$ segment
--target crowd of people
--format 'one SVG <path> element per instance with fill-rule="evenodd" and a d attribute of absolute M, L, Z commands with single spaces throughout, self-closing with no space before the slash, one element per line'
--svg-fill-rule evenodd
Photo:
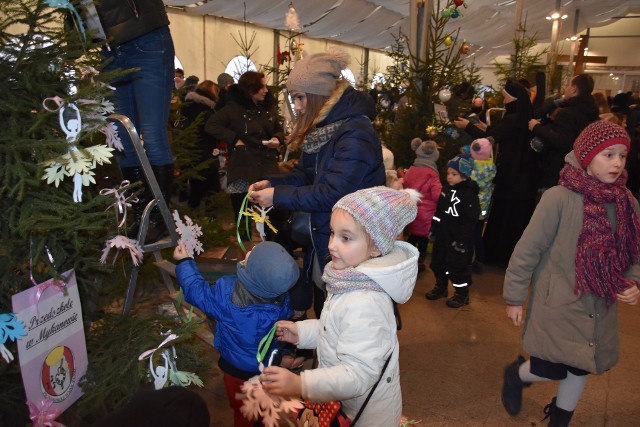
<path fill-rule="evenodd" d="M 453 125 L 470 137 L 471 144 L 446 162 L 446 182 L 441 182 L 437 162 L 441 152 L 436 142 L 418 137 L 409 142 L 416 158 L 402 178 L 393 171 L 393 154 L 383 146 L 372 124 L 377 112 L 371 95 L 356 90 L 340 76 L 350 57 L 340 49 L 313 54 L 298 61 L 285 82 L 297 118 L 291 133 L 286 139 L 274 95 L 268 90 L 264 73 L 247 70 L 237 80 L 223 72 L 214 83 L 173 69 L 173 47 L 165 14 L 157 14 L 156 0 L 147 0 L 128 10 L 125 3 L 101 1 L 100 18 L 111 43 L 103 54 L 111 69 L 138 67 L 137 71 L 114 81 L 116 111 L 130 117 L 143 136 L 147 154 L 163 194 L 169 195 L 174 161 L 166 127 L 173 95 L 183 129 L 196 124 L 197 161 L 213 160 L 201 174 L 205 179 L 190 181 L 189 205 L 196 208 L 208 193 L 221 191 L 220 171 L 224 166 L 227 192 L 237 221 L 245 201 L 276 211 L 285 221 L 297 212 L 307 233 L 302 269 L 294 259 L 291 249 L 273 241 L 261 242 L 238 263 L 236 275 L 222 277 L 210 287 L 181 243 L 175 248 L 176 273 L 187 300 L 217 320 L 215 342 L 236 427 L 257 425 L 242 410 L 237 394 L 243 382 L 258 375 L 268 393 L 323 403 L 339 400 L 345 415 L 366 425 L 399 425 L 402 410 L 396 308 L 411 297 L 418 275 L 427 270 L 428 249 L 435 286 L 424 296 L 431 301 L 449 297 L 449 281 L 455 291 L 445 304 L 455 310 L 469 304 L 474 274 L 482 274 L 484 263 L 506 267 L 504 290 L 507 315 L 517 327 L 526 323 L 522 344 L 530 359 L 519 358 L 505 369 L 502 399 L 507 412 L 515 416 L 521 409 L 523 389 L 535 381 L 559 380 L 558 394 L 549 405 L 552 426 L 568 426 L 589 376 L 613 368 L 619 356 L 616 303 L 636 304 L 640 298 L 640 227 L 638 201 L 638 111 L 630 94 L 620 94 L 609 100 L 593 94 L 594 84 L 588 73 L 574 76 L 560 98 L 540 103 L 523 82 L 507 81 L 502 88 L 506 115 L 493 126 L 465 117 L 453 117 Z M 316 350 L 318 366 L 298 372 L 287 366 L 269 366 L 260 371 L 255 359 L 259 341 L 275 327 L 276 344 Z M 124 178 L 145 183 L 139 162 L 125 136 L 125 151 L 118 160 Z M 295 168 L 283 174 L 278 163 L 285 144 L 301 152 Z M 148 14 L 147 27 L 122 31 L 122 26 L 141 14 Z M 162 50 L 151 61 L 140 46 Z M 148 188 L 135 208 L 139 210 L 149 198 Z M 306 318 L 313 305 L 316 318 Z"/>

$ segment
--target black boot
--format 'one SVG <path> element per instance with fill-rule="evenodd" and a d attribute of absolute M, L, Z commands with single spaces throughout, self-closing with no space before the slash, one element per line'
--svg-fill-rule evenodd
<path fill-rule="evenodd" d="M 569 426 L 571 418 L 572 418 L 574 411 L 569 411 L 556 407 L 556 397 L 553 397 L 552 401 L 544 408 L 545 417 L 543 420 L 550 417 L 550 420 L 548 426 L 551 427 L 565 427 Z"/>
<path fill-rule="evenodd" d="M 522 403 L 522 396 L 523 388 L 530 386 L 531 383 L 524 383 L 519 376 L 519 368 L 526 360 L 520 355 L 517 360 L 509 365 L 505 368 L 502 392 L 502 402 L 505 409 L 510 415 L 515 416 L 520 412 Z"/>
<path fill-rule="evenodd" d="M 425 294 L 426 299 L 431 300 L 436 300 L 442 298 L 446 298 L 448 295 L 448 279 L 436 279 L 436 284 L 433 289 Z"/>
<path fill-rule="evenodd" d="M 170 203 L 173 178 L 174 165 L 172 164 L 157 166 L 152 164 L 152 169 L 164 200 L 168 207 Z M 159 209 L 157 206 L 151 211 L 149 223 L 149 227 L 145 241 L 145 243 L 152 243 L 163 238 L 168 236 L 169 232 L 165 224 Z"/>
<path fill-rule="evenodd" d="M 451 308 L 459 308 L 465 305 L 469 305 L 469 299 L 468 290 L 464 291 L 456 290 L 454 296 L 446 301 L 446 305 Z"/>

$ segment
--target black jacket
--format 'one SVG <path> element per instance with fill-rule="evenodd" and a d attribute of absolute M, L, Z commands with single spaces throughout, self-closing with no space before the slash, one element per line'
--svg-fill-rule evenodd
<path fill-rule="evenodd" d="M 218 140 L 205 132 L 204 129 L 205 124 L 212 115 L 216 102 L 207 94 L 197 90 L 188 93 L 185 98 L 185 102 L 180 105 L 180 115 L 182 116 L 179 127 L 184 130 L 194 123 L 199 116 L 203 117 L 197 128 L 197 147 L 200 152 L 200 157 L 202 161 L 212 157 L 212 151 L 218 147 Z"/>
<path fill-rule="evenodd" d="M 102 0 L 95 2 L 98 14 L 109 44 L 114 47 L 133 40 L 158 28 L 169 25 L 169 20 L 162 0 Z"/>
<path fill-rule="evenodd" d="M 572 149 L 575 140 L 588 124 L 599 119 L 599 111 L 592 94 L 582 94 L 567 100 L 564 106 L 560 108 L 554 120 L 550 120 L 547 124 L 536 125 L 532 130 L 532 135 L 540 138 L 544 144 L 543 150 L 540 154 L 541 168 L 539 187 L 549 188 L 558 184 L 559 174 L 565 163 L 564 158 Z"/>
<path fill-rule="evenodd" d="M 250 99 L 244 98 L 236 84 L 229 88 L 229 99 L 227 104 L 219 111 L 212 115 L 205 125 L 205 131 L 213 137 L 226 143 L 230 157 L 227 167 L 227 178 L 229 183 L 241 179 L 250 183 L 254 183 L 269 174 L 278 173 L 277 161 L 278 157 L 278 150 L 265 147 L 262 141 L 275 137 L 282 143 L 284 139 L 284 132 L 276 108 L 276 102 L 274 97 L 269 91 L 263 102 L 257 105 Z M 246 146 L 236 146 L 237 140 L 242 140 Z"/>
<path fill-rule="evenodd" d="M 438 246 L 447 247 L 455 245 L 465 249 L 473 240 L 475 226 L 480 214 L 479 194 L 479 187 L 473 180 L 468 179 L 452 186 L 448 185 L 444 187 L 438 202 L 437 209 L 432 221 L 432 226 L 430 234 L 434 235 Z"/>

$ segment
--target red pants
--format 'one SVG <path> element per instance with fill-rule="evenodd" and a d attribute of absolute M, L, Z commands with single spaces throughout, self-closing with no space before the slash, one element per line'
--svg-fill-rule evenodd
<path fill-rule="evenodd" d="M 245 418 L 240 411 L 243 401 L 236 398 L 236 393 L 241 393 L 241 387 L 245 381 L 243 380 L 224 373 L 223 378 L 226 391 L 230 405 L 234 412 L 234 427 L 261 427 L 262 423 L 259 421 L 252 421 Z"/>

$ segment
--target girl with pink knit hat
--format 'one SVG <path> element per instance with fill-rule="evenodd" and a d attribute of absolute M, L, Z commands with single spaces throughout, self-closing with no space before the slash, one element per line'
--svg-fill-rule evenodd
<path fill-rule="evenodd" d="M 506 272 L 503 293 L 507 305 L 507 315 L 517 327 L 524 323 L 523 348 L 530 356 L 529 360 L 520 357 L 505 369 L 502 397 L 504 407 L 510 415 L 517 415 L 521 409 L 523 388 L 534 382 L 552 380 L 560 381 L 557 393 L 545 410 L 550 419 L 550 426 L 568 426 L 582 394 L 588 374 L 600 374 L 612 368 L 618 362 L 619 352 L 617 302 L 636 305 L 640 297 L 640 226 L 638 202 L 625 186 L 627 178 L 625 166 L 630 140 L 624 128 L 606 121 L 597 121 L 587 126 L 574 142 L 573 149 L 565 158 L 566 164 L 560 174 L 559 184 L 544 193 L 527 228 L 515 248 Z M 529 294 L 529 301 L 525 318 L 523 306 Z"/>

